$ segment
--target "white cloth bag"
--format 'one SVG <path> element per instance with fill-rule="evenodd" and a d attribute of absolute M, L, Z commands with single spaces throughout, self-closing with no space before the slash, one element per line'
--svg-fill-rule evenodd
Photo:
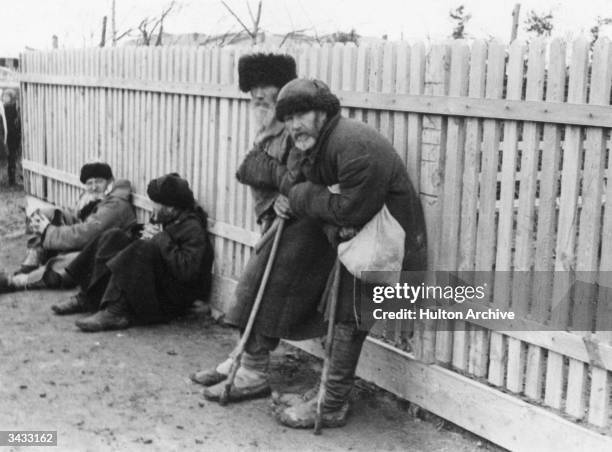
<path fill-rule="evenodd" d="M 385 204 L 380 211 L 367 223 L 363 227 L 353 238 L 338 245 L 338 258 L 351 274 L 365 282 L 374 283 L 394 284 L 399 282 L 404 256 L 405 232 L 401 225 L 391 214 Z M 379 273 L 361 273 L 363 272 L 381 272 Z"/>

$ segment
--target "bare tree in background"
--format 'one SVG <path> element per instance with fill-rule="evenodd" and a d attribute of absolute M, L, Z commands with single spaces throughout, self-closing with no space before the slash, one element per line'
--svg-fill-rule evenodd
<path fill-rule="evenodd" d="M 335 32 L 328 36 L 326 39 L 327 42 L 336 43 L 347 43 L 352 42 L 358 45 L 359 40 L 360 36 L 355 29 L 352 29 L 348 32 L 343 32 L 341 31 Z"/>
<path fill-rule="evenodd" d="M 158 46 L 162 44 L 163 26 L 163 22 L 168 15 L 177 5 L 176 0 L 172 0 L 165 10 L 163 10 L 159 17 L 146 18 L 141 21 L 137 28 L 140 33 L 142 40 L 142 45 L 147 46 L 151 45 L 152 40 L 157 30 L 157 38 L 154 45 Z"/>
<path fill-rule="evenodd" d="M 106 42 L 106 38 L 107 20 L 107 16 L 104 16 L 103 19 L 101 35 L 101 39 L 100 42 L 99 47 L 104 47 Z"/>
<path fill-rule="evenodd" d="M 467 22 L 471 19 L 472 15 L 466 12 L 463 4 L 453 10 L 449 10 L 449 15 L 452 20 L 456 22 L 451 35 L 453 39 L 462 39 L 466 37 L 465 29 Z"/>
<path fill-rule="evenodd" d="M 149 17 L 144 18 L 136 27 L 131 27 L 120 33 L 118 33 L 116 29 L 115 2 L 112 3 L 111 18 L 111 24 L 112 44 L 114 47 L 121 38 L 132 36 L 133 33 L 137 31 L 140 37 L 140 42 L 137 44 L 147 46 L 153 45 L 157 46 L 162 45 L 163 33 L 163 27 L 164 21 L 171 12 L 176 11 L 179 5 L 176 0 L 172 0 L 159 16 Z M 153 41 L 154 36 L 155 40 Z"/>
<path fill-rule="evenodd" d="M 253 44 L 257 44 L 258 36 L 260 32 L 260 25 L 262 9 L 262 0 L 259 0 L 256 15 L 254 15 L 251 9 L 249 2 L 247 1 L 247 6 L 252 25 L 250 28 L 245 23 L 232 9 L 225 1 L 221 0 L 221 2 L 228 11 L 236 20 L 251 39 Z"/>
<path fill-rule="evenodd" d="M 525 23 L 525 30 L 529 33 L 533 33 L 537 36 L 550 36 L 553 28 L 552 20 L 553 18 L 552 12 L 538 14 L 532 9 L 528 14 Z"/>
<path fill-rule="evenodd" d="M 591 47 L 592 47 L 599 37 L 601 29 L 602 26 L 611 25 L 612 23 L 612 17 L 607 17 L 603 18 L 600 16 L 597 17 L 596 25 L 591 28 L 590 31 L 592 38 L 591 43 Z"/>

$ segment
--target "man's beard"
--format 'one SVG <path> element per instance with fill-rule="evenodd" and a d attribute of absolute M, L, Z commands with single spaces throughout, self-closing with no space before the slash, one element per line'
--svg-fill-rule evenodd
<path fill-rule="evenodd" d="M 300 134 L 294 141 L 294 143 L 295 147 L 301 151 L 307 151 L 314 147 L 316 143 L 316 139 L 313 137 L 309 135 L 304 134 Z"/>
<path fill-rule="evenodd" d="M 274 122 L 275 118 L 275 112 L 274 108 L 267 105 L 256 105 L 253 107 L 253 111 L 256 128 L 258 130 L 266 128 L 270 126 Z"/>

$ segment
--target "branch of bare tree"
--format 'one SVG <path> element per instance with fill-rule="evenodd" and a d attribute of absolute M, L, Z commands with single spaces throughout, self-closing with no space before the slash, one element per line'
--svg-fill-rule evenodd
<path fill-rule="evenodd" d="M 242 27 L 249 35 L 251 38 L 255 38 L 251 31 L 244 23 L 236 13 L 222 0 L 221 1 L 221 2 L 224 6 L 230 13 L 238 22 Z"/>

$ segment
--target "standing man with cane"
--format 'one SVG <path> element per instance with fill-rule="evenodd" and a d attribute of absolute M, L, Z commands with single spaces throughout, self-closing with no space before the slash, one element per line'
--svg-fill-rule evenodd
<path fill-rule="evenodd" d="M 283 121 L 294 142 L 294 149 L 288 160 L 299 162 L 292 167 L 260 155 L 250 156 L 258 178 L 248 180 L 256 187 L 278 187 L 281 193 L 288 197 L 290 211 L 299 219 L 308 219 L 322 223 L 331 241 L 336 244 L 353 236 L 377 215 L 386 209 L 405 236 L 400 239 L 404 244 L 400 269 L 408 271 L 421 271 L 426 269 L 426 234 L 423 211 L 418 196 L 409 179 L 406 167 L 389 141 L 371 127 L 361 122 L 341 117 L 339 100 L 324 83 L 318 80 L 297 79 L 288 83 L 279 93 L 276 109 L 277 120 Z M 355 295 L 358 280 L 342 265 L 340 269 L 334 324 L 330 325 L 331 339 L 330 355 L 326 360 L 327 372 L 320 398 L 315 394 L 289 406 L 279 408 L 276 413 L 278 421 L 285 425 L 296 428 L 314 428 L 319 406 L 320 421 L 318 427 L 338 427 L 345 424 L 348 411 L 348 399 L 353 386 L 355 373 L 362 346 L 373 319 L 360 318 L 360 300 Z M 330 269 L 318 269 L 321 274 L 329 275 Z"/>
<path fill-rule="evenodd" d="M 268 380 L 270 353 L 278 345 L 280 338 L 299 340 L 321 336 L 326 329 L 318 305 L 336 254 L 328 241 L 319 221 L 308 218 L 296 219 L 289 208 L 287 196 L 280 194 L 278 186 L 255 186 L 251 182 L 260 179 L 259 162 L 270 160 L 290 169 L 298 162 L 287 161 L 292 144 L 284 125 L 275 118 L 276 98 L 281 87 L 297 76 L 295 62 L 290 55 L 256 53 L 240 57 L 238 68 L 240 89 L 251 94 L 251 106 L 258 129 L 253 148 L 240 166 L 237 176 L 239 181 L 251 187 L 255 200 L 255 211 L 258 221 L 264 228 L 282 218 L 285 223 L 278 240 L 270 240 L 275 234 L 267 233 L 253 253 L 241 276 L 233 302 L 225 315 L 225 322 L 242 330 L 244 351 L 236 350 L 225 360 L 213 368 L 202 370 L 191 375 L 192 380 L 207 387 L 203 393 L 206 398 L 214 401 L 231 402 L 268 396 L 271 390 Z M 273 261 L 267 281 L 263 277 L 270 257 Z M 263 289 L 258 309 L 252 308 L 262 285 Z M 236 354 L 241 355 L 237 367 L 232 365 Z M 277 243 L 275 256 L 271 256 L 274 243 Z M 252 330 L 244 331 L 248 323 L 252 324 Z M 228 380 L 231 370 L 236 373 Z"/>

